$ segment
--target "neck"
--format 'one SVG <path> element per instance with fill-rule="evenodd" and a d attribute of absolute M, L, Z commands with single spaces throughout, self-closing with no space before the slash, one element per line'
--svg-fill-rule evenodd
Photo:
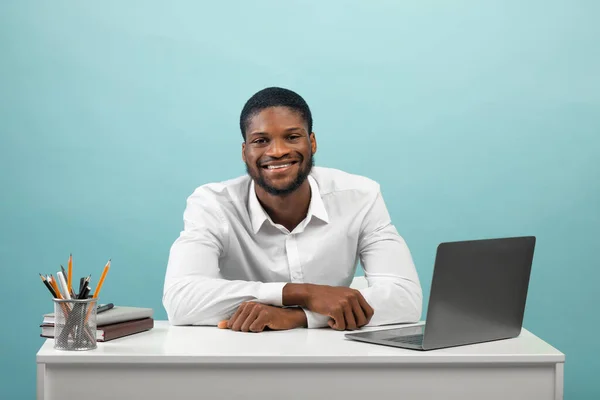
<path fill-rule="evenodd" d="M 307 179 L 298 189 L 291 193 L 283 196 L 272 195 L 259 186 L 255 184 L 255 190 L 258 200 L 273 222 L 282 225 L 287 228 L 290 232 L 306 217 L 310 203 L 311 193 L 310 185 Z"/>

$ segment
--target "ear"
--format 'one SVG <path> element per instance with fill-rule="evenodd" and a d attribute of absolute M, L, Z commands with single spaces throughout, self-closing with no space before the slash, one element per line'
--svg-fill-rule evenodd
<path fill-rule="evenodd" d="M 246 145 L 244 141 L 242 144 L 242 159 L 244 163 L 246 163 L 246 159 L 245 152 Z"/>
<path fill-rule="evenodd" d="M 311 144 L 311 150 L 313 155 L 315 154 L 317 150 L 317 146 L 316 137 L 314 132 L 312 132 L 309 136 Z"/>

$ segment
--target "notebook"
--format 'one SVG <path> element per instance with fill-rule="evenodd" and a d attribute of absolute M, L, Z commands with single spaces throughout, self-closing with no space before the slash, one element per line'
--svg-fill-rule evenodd
<path fill-rule="evenodd" d="M 145 318 L 134 320 L 121 322 L 97 327 L 96 334 L 96 340 L 99 342 L 104 342 L 142 332 L 152 329 L 154 325 L 154 320 L 151 318 Z M 50 338 L 54 338 L 54 326 L 49 324 L 41 324 L 42 330 L 41 337 Z"/>
<path fill-rule="evenodd" d="M 115 306 L 114 308 L 97 314 L 97 325 L 98 327 L 125 321 L 136 320 L 146 318 L 153 318 L 153 309 L 149 308 L 145 308 L 121 306 Z M 42 325 L 54 324 L 54 313 L 44 314 Z"/>

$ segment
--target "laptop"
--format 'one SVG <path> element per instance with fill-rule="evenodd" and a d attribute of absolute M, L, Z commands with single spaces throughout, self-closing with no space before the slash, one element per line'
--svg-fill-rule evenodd
<path fill-rule="evenodd" d="M 345 334 L 346 338 L 363 342 L 417 350 L 431 350 L 511 338 L 518 336 L 521 331 L 536 239 L 532 236 L 441 243 L 437 249 L 428 308 L 425 324 L 421 325 Z"/>

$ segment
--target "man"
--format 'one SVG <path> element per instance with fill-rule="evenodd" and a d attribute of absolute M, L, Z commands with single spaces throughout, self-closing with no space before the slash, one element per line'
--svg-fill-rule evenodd
<path fill-rule="evenodd" d="M 165 280 L 163 302 L 171 323 L 175 325 L 216 325 L 236 331 L 259 332 L 266 329 L 281 330 L 301 327 L 316 328 L 328 326 L 337 330 L 353 330 L 363 326 L 418 321 L 422 311 L 422 290 L 409 250 L 392 224 L 377 183 L 366 178 L 327 168 L 313 167 L 317 146 L 310 109 L 302 97 L 286 88 L 268 88 L 258 92 L 247 101 L 241 113 L 240 126 L 243 138 L 242 155 L 249 176 L 201 186 L 188 198 L 184 216 L 184 229 L 171 248 Z M 360 258 L 369 287 L 361 290 L 349 289 Z"/>

